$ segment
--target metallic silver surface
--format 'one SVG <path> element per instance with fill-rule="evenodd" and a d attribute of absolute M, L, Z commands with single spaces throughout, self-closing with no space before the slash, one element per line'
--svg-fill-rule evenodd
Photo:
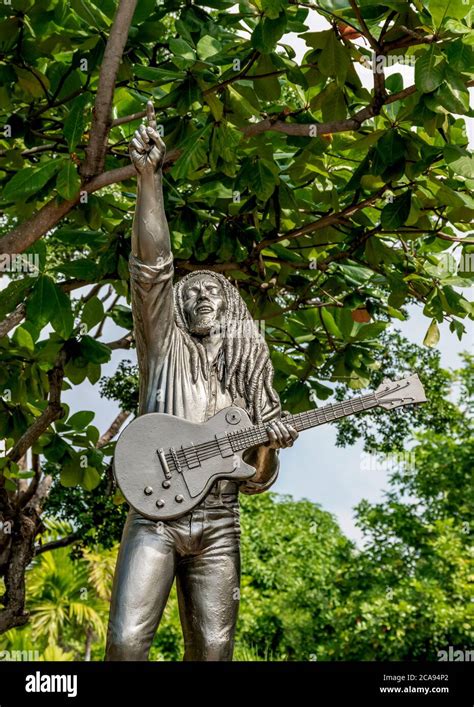
<path fill-rule="evenodd" d="M 256 469 L 255 476 L 241 484 L 228 480 L 216 481 L 210 494 L 192 511 L 174 520 L 154 522 L 131 510 L 124 528 L 114 581 L 105 660 L 146 660 L 173 582 L 176 576 L 185 646 L 184 660 L 231 660 L 239 600 L 239 580 L 240 572 L 238 491 L 250 494 L 263 492 L 275 482 L 279 468 L 278 449 L 292 444 L 298 433 L 278 419 L 281 412 L 278 397 L 270 384 L 273 372 L 266 343 L 254 325 L 240 295 L 226 279 L 214 272 L 202 271 L 185 277 L 173 288 L 173 259 L 163 201 L 161 167 L 166 149 L 158 133 L 152 104 L 148 104 L 148 125 L 137 130 L 130 147 L 131 158 L 138 174 L 137 202 L 132 233 L 132 250 L 129 263 L 132 307 L 140 376 L 139 413 L 164 412 L 198 423 L 203 423 L 222 409 L 235 405 L 246 410 L 253 422 L 268 422 L 270 443 L 248 449 L 242 459 Z M 131 463 L 130 474 L 139 474 Z"/>
<path fill-rule="evenodd" d="M 142 515 L 156 521 L 173 519 L 191 510 L 205 497 L 213 484 L 221 478 L 242 482 L 255 476 L 255 468 L 245 463 L 242 458 L 250 444 L 247 440 L 255 441 L 256 435 L 246 411 L 233 407 L 221 411 L 204 423 L 197 424 L 169 414 L 153 413 L 138 416 L 122 433 L 116 445 L 113 465 L 115 478 L 128 503 Z M 227 419 L 230 414 L 237 414 L 240 420 L 239 425 L 229 425 Z M 167 444 L 167 449 L 157 449 L 157 442 Z M 131 474 L 130 470 L 136 468 L 136 473 Z M 158 498 L 162 500 L 162 504 L 157 503 Z"/>
<path fill-rule="evenodd" d="M 173 521 L 155 523 L 142 517 L 134 510 L 130 511 L 125 525 L 114 582 L 107 646 L 107 660 L 126 660 L 147 661 L 150 646 L 162 615 L 175 577 L 177 582 L 179 608 L 185 646 L 184 660 L 232 660 L 234 633 L 239 604 L 240 564 L 240 530 L 237 498 L 235 494 L 231 503 L 225 503 L 210 495 L 196 510 Z"/>

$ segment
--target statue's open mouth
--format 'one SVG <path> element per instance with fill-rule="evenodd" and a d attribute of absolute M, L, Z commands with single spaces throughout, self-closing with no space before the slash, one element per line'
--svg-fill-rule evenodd
<path fill-rule="evenodd" d="M 214 311 L 212 306 L 208 304 L 201 304 L 203 305 L 198 305 L 196 308 L 196 312 L 204 314 L 213 312 Z"/>

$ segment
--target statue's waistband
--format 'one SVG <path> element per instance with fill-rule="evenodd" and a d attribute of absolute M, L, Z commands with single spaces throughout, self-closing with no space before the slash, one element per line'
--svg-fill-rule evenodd
<path fill-rule="evenodd" d="M 204 505 L 215 505 L 216 502 L 230 503 L 234 503 L 237 501 L 239 492 L 239 485 L 237 482 L 223 479 L 216 482 L 207 496 L 202 503 Z"/>

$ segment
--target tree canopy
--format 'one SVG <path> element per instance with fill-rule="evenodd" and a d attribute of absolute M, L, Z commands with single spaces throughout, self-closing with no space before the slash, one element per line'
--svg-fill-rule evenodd
<path fill-rule="evenodd" d="M 298 413 L 329 397 L 334 382 L 355 389 L 367 386 L 380 369 L 381 335 L 394 320 L 405 320 L 408 304 L 419 304 L 427 318 L 426 346 L 437 346 L 440 322 L 448 321 L 452 334 L 461 338 L 474 309 L 462 290 L 473 283 L 474 241 L 468 234 L 474 211 L 472 157 L 468 149 L 465 117 L 470 115 L 468 87 L 472 84 L 472 10 L 461 0 L 435 0 L 406 2 L 257 0 L 236 5 L 231 1 L 125 0 L 117 1 L 14 0 L 0 7 L 0 179 L 1 185 L 0 264 L 10 279 L 0 301 L 0 435 L 7 443 L 0 476 L 1 523 L 12 523 L 13 533 L 0 535 L 0 572 L 6 583 L 5 609 L 0 612 L 0 631 L 25 622 L 24 570 L 34 555 L 43 509 L 58 482 L 82 497 L 89 530 L 93 531 L 98 489 L 106 490 L 104 503 L 113 506 L 114 492 L 110 474 L 111 441 L 130 410 L 133 399 L 103 436 L 93 423 L 93 410 L 72 410 L 61 401 L 61 391 L 88 381 L 97 383 L 112 351 L 133 346 L 127 262 L 137 179 L 128 157 L 128 141 L 144 115 L 145 102 L 152 97 L 167 149 L 163 186 L 178 276 L 201 267 L 224 273 L 237 285 L 255 319 L 263 322 L 276 371 L 275 385 L 285 408 Z M 402 74 L 385 75 L 388 67 L 398 63 L 414 65 L 414 85 L 404 85 Z M 104 341 L 104 323 L 110 319 L 124 329 L 117 341 Z M 374 84 L 367 89 L 359 77 L 361 66 L 370 66 Z M 293 36 L 306 43 L 303 57 L 295 55 Z M 316 15 L 327 20 L 324 30 L 313 31 Z M 22 273 L 22 263 L 34 270 Z"/>

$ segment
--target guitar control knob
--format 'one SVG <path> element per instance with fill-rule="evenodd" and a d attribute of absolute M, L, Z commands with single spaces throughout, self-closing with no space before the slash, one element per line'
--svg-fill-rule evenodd
<path fill-rule="evenodd" d="M 180 503 L 184 501 L 184 496 L 180 494 L 177 494 L 175 498 L 176 502 Z"/>
<path fill-rule="evenodd" d="M 239 423 L 241 419 L 241 415 L 239 411 L 235 409 L 233 409 L 228 411 L 225 417 L 226 421 L 230 424 L 235 424 Z"/>
<path fill-rule="evenodd" d="M 149 496 L 150 495 L 153 493 L 153 488 L 150 486 L 148 486 L 144 488 L 144 491 L 145 495 Z"/>
<path fill-rule="evenodd" d="M 171 484 L 170 485 L 170 481 L 166 480 L 162 482 L 162 487 L 165 488 L 169 488 Z"/>
<path fill-rule="evenodd" d="M 162 508 L 165 504 L 165 502 L 161 499 L 160 499 L 156 501 L 156 505 L 158 508 Z"/>

